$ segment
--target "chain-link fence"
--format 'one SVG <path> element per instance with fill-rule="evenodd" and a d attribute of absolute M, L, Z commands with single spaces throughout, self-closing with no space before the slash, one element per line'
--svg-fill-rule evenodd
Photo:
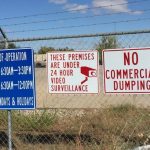
<path fill-rule="evenodd" d="M 13 134 L 12 139 L 14 149 L 27 149 L 56 150 L 54 149 L 69 150 L 75 149 L 82 150 L 82 149 L 89 150 L 94 149 L 107 150 L 115 150 L 130 149 L 137 146 L 150 144 L 150 113 L 149 109 L 150 103 L 150 96 L 142 94 L 140 95 L 118 95 L 104 94 L 103 89 L 103 82 L 102 65 L 100 65 L 100 94 L 48 94 L 48 86 L 46 64 L 47 62 L 45 54 L 37 54 L 41 47 L 48 47 L 57 50 L 94 50 L 98 48 L 98 46 L 102 45 L 107 47 L 108 41 L 103 41 L 104 37 L 112 37 L 115 41 L 115 48 L 146 47 L 150 47 L 150 31 L 138 31 L 136 32 L 116 33 L 72 36 L 40 38 L 34 39 L 25 39 L 9 40 L 8 43 L 13 43 L 17 47 L 30 47 L 34 49 L 35 55 L 35 67 L 36 87 L 37 109 L 32 111 L 12 111 L 12 124 Z M 0 148 L 5 149 L 8 143 L 7 130 L 7 112 L 3 111 L 0 111 Z"/>

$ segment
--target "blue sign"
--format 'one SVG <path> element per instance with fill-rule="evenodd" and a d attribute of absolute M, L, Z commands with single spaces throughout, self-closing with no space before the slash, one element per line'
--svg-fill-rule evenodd
<path fill-rule="evenodd" d="M 14 109 L 35 109 L 36 105 L 35 98 L 35 80 L 34 61 L 34 54 L 32 49 L 28 48 L 23 48 L 25 49 L 19 48 L 21 49 L 12 49 L 0 50 L 0 109 L 5 109 L 9 110 Z"/>

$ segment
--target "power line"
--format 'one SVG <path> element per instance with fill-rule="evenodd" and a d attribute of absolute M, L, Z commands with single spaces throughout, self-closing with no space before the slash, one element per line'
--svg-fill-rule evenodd
<path fill-rule="evenodd" d="M 63 26 L 59 27 L 45 28 L 34 29 L 26 30 L 21 30 L 15 31 L 5 32 L 9 34 L 14 33 L 18 33 L 29 32 L 44 31 L 49 30 L 64 29 L 74 28 L 85 27 L 94 26 L 101 25 L 112 24 L 127 23 L 134 22 L 143 21 L 150 20 L 150 18 L 136 18 L 138 19 L 123 20 L 117 21 L 107 22 L 97 23 L 89 24 L 85 24 L 70 26 Z"/>
<path fill-rule="evenodd" d="M 118 6 L 122 5 L 131 4 L 139 3 L 144 1 L 145 2 L 150 0 L 138 0 L 136 1 L 135 1 L 123 3 L 112 5 L 99 6 L 95 7 L 82 8 L 77 10 L 68 10 L 66 9 L 63 11 L 52 12 L 44 13 L 35 14 L 22 16 L 16 16 L 12 17 L 0 18 L 0 20 L 4 20 L 17 19 L 25 18 L 34 17 L 42 16 L 47 15 L 48 15 L 52 14 L 50 15 L 54 14 L 52 15 L 57 14 L 71 12 L 77 12 L 85 10 L 89 10 L 99 8 L 104 8 Z"/>
<path fill-rule="evenodd" d="M 102 14 L 90 15 L 75 17 L 70 17 L 57 19 L 43 20 L 36 21 L 26 22 L 19 23 L 7 24 L 0 25 L 1 27 L 14 26 L 25 25 L 36 24 L 40 23 L 53 22 L 61 21 L 72 20 L 81 19 L 85 19 L 95 17 L 104 16 L 108 16 L 117 14 L 117 15 L 122 13 L 124 12 L 117 12 L 113 13 L 108 13 Z M 150 9 L 147 9 L 143 10 L 137 10 L 142 12 L 146 12 L 150 11 Z M 138 12 L 136 10 L 132 10 L 127 13 L 133 13 Z"/>

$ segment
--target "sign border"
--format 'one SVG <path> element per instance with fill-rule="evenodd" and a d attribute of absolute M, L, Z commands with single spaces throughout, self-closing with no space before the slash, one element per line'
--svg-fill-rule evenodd
<path fill-rule="evenodd" d="M 2 49 L 0 50 L 1 52 L 4 51 L 5 52 L 7 50 L 11 51 L 12 50 L 31 50 L 32 54 L 32 61 L 33 75 L 33 83 L 34 87 L 33 91 L 34 99 L 34 107 L 32 108 L 10 108 L 12 107 L 8 108 L 0 108 L 0 110 L 35 110 L 36 108 L 36 91 L 35 76 L 35 70 L 34 55 L 34 50 L 30 47 L 26 47 L 22 48 L 17 48 L 11 49 L 5 48 L 7 49 Z"/>
<path fill-rule="evenodd" d="M 102 55 L 103 69 L 103 85 L 104 93 L 107 94 L 121 94 L 119 95 L 124 94 L 150 94 L 150 92 L 107 92 L 106 89 L 105 72 L 105 63 L 104 54 L 105 52 L 109 52 L 112 51 L 110 52 L 123 51 L 130 51 L 135 50 L 139 51 L 146 50 L 150 50 L 150 47 L 140 47 L 138 48 L 122 48 L 118 49 L 120 48 L 116 49 L 103 49 L 102 51 Z"/>
<path fill-rule="evenodd" d="M 48 94 L 54 95 L 59 94 L 60 96 L 60 94 L 64 95 L 62 94 L 66 95 L 64 94 L 70 94 L 70 95 L 74 94 L 79 95 L 81 94 L 82 95 L 97 94 L 97 96 L 100 92 L 100 82 L 99 71 L 100 73 L 99 68 L 99 54 L 98 50 L 76 50 L 74 51 L 56 51 L 48 52 L 46 53 L 47 63 L 46 67 L 47 75 L 47 82 L 48 80 L 48 54 L 51 53 L 67 53 L 72 52 L 70 53 L 76 52 L 74 53 L 79 52 L 94 52 L 92 51 L 97 52 L 97 65 L 98 71 L 97 75 L 98 73 L 97 77 L 98 89 L 98 93 L 50 93 L 49 90 L 49 82 L 47 88 Z"/>

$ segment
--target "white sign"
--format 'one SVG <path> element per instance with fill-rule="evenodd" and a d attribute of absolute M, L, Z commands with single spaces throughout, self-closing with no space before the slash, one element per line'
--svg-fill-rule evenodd
<path fill-rule="evenodd" d="M 136 93 L 140 94 L 145 93 L 150 93 L 150 48 L 133 48 L 131 49 L 117 49 L 107 50 L 103 50 L 103 65 L 104 85 L 104 89 L 105 93 Z"/>
<path fill-rule="evenodd" d="M 98 52 L 96 51 L 74 51 L 70 52 L 55 52 L 49 53 L 47 54 L 48 72 L 48 83 L 49 93 L 86 93 L 98 93 L 99 89 L 99 81 L 98 76 L 99 72 L 98 65 Z"/>

